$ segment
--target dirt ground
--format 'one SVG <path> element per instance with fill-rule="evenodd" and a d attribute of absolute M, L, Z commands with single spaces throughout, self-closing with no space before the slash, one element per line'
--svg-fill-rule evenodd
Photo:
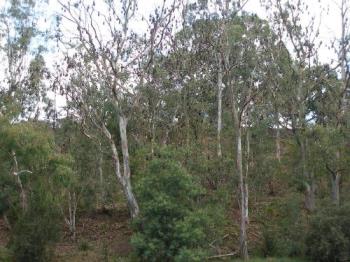
<path fill-rule="evenodd" d="M 109 261 L 123 261 L 125 257 L 129 256 L 132 250 L 130 243 L 129 243 L 132 232 L 129 223 L 129 216 L 127 210 L 115 210 L 99 211 L 88 214 L 81 214 L 77 222 L 77 235 L 75 240 L 72 239 L 67 228 L 63 228 L 61 241 L 57 243 L 54 249 L 55 257 L 54 261 L 58 262 L 69 261 L 75 262 L 82 261 L 86 262 Z M 0 217 L 0 247 L 5 247 L 9 239 L 9 232 L 5 224 L 4 220 Z"/>

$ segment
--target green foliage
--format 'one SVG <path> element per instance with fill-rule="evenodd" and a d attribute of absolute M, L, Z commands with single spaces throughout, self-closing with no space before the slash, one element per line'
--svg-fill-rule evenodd
<path fill-rule="evenodd" d="M 36 171 L 42 171 L 48 161 L 50 155 L 54 149 L 54 144 L 53 135 L 45 125 L 32 122 L 24 122 L 16 124 L 5 124 L 0 127 L 0 146 L 2 149 L 0 156 L 4 161 L 12 163 L 13 159 L 10 153 L 15 152 L 20 169 L 27 169 L 33 172 Z"/>
<path fill-rule="evenodd" d="M 85 240 L 84 239 L 80 241 L 78 247 L 79 250 L 82 251 L 87 251 L 92 248 L 90 247 L 89 243 Z"/>
<path fill-rule="evenodd" d="M 58 240 L 60 227 L 60 215 L 58 211 L 59 209 L 53 195 L 48 192 L 43 184 L 38 184 L 30 195 L 28 210 L 24 212 L 17 222 L 13 230 L 10 243 L 10 247 L 13 252 L 16 261 L 24 262 L 27 261 L 50 261 L 51 257 L 50 248 L 54 242 Z"/>
<path fill-rule="evenodd" d="M 306 242 L 307 248 L 307 255 L 314 261 L 326 262 L 327 261 L 346 261 L 350 260 L 350 207 L 348 204 L 340 207 L 329 207 L 322 210 L 313 216 L 310 223 L 310 228 L 307 234 Z"/>
<path fill-rule="evenodd" d="M 5 262 L 9 262 L 13 261 L 13 257 L 11 251 L 5 248 L 1 247 L 0 248 L 0 261 Z"/>
<path fill-rule="evenodd" d="M 135 222 L 135 227 L 137 231 L 132 238 L 132 243 L 139 258 L 143 260 L 152 261 L 199 261 L 204 253 L 199 249 L 205 239 L 205 231 L 206 217 L 201 211 L 195 209 L 195 202 L 202 192 L 200 188 L 179 164 L 168 159 L 157 159 L 152 161 L 148 171 L 140 181 L 136 190 L 138 198 L 140 202 L 141 212 L 139 217 Z"/>
<path fill-rule="evenodd" d="M 36 187 L 36 183 L 44 178 L 48 173 L 48 165 L 49 159 L 54 151 L 54 146 L 52 134 L 45 125 L 31 122 L 24 122 L 16 124 L 11 124 L 4 121 L 0 127 L 0 156 L 0 186 L 1 190 L 0 197 L 0 214 L 5 213 L 7 214 L 11 224 L 15 224 L 21 215 L 21 209 L 19 206 L 19 201 L 20 189 L 16 178 L 13 174 L 15 166 L 13 155 L 15 153 L 18 164 L 18 171 L 23 170 L 27 170 L 31 172 L 21 173 L 20 178 L 25 191 L 31 192 L 31 189 Z"/>
<path fill-rule="evenodd" d="M 306 223 L 301 209 L 300 208 L 300 197 L 296 194 L 284 199 L 276 199 L 276 202 L 270 204 L 264 211 L 265 217 L 260 221 L 264 224 L 263 231 L 263 244 L 261 247 L 261 253 L 264 257 L 275 256 L 280 257 L 278 256 L 290 257 L 301 256 L 305 253 L 304 238 L 304 233 L 306 229 Z"/>

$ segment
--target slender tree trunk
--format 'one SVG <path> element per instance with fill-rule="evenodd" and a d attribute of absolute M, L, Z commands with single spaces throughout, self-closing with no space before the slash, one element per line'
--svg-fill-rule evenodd
<path fill-rule="evenodd" d="M 103 167 L 103 157 L 102 146 L 100 142 L 99 144 L 99 153 L 98 166 L 99 184 L 99 199 L 97 205 L 98 208 L 101 207 L 102 211 L 105 207 L 105 191 L 104 186 Z"/>
<path fill-rule="evenodd" d="M 123 163 L 123 183 L 122 183 L 129 207 L 131 213 L 131 217 L 134 218 L 138 215 L 139 211 L 139 207 L 135 197 L 132 191 L 132 188 L 130 179 L 131 175 L 129 161 L 128 142 L 126 132 L 127 124 L 127 120 L 122 114 L 119 118 L 119 123 L 121 142 L 122 147 Z"/>
<path fill-rule="evenodd" d="M 245 219 L 246 223 L 249 224 L 249 204 L 248 200 L 249 200 L 248 181 L 249 170 L 250 160 L 250 136 L 249 131 L 247 128 L 246 139 L 246 160 L 245 175 L 244 179 L 245 181 L 244 190 L 245 188 L 244 197 L 244 201 Z"/>
<path fill-rule="evenodd" d="M 186 135 L 185 139 L 186 147 L 188 148 L 190 144 L 190 124 L 189 107 L 189 100 L 188 102 L 189 96 L 189 92 L 187 84 L 184 89 L 184 107 L 185 125 L 186 131 L 185 135 Z"/>
<path fill-rule="evenodd" d="M 275 114 L 275 116 L 277 125 L 276 130 L 276 159 L 279 161 L 277 162 L 281 162 L 281 153 L 280 136 L 280 130 L 279 119 L 279 115 L 277 111 Z"/>
<path fill-rule="evenodd" d="M 314 182 L 314 178 L 312 174 L 310 175 L 307 169 L 307 164 L 306 143 L 306 139 L 301 139 L 300 149 L 301 157 L 302 173 L 305 180 L 304 184 L 305 184 L 306 189 L 305 190 L 305 208 L 309 211 L 311 212 L 315 210 L 315 195 L 316 187 Z"/>
<path fill-rule="evenodd" d="M 76 239 L 76 217 L 77 205 L 77 201 L 76 194 L 77 193 L 73 192 L 73 222 L 72 220 L 73 228 L 73 239 Z"/>
<path fill-rule="evenodd" d="M 167 128 L 166 128 L 164 137 L 162 141 L 162 145 L 165 146 L 166 146 L 168 142 L 169 134 L 170 130 Z"/>
<path fill-rule="evenodd" d="M 155 121 L 156 120 L 152 119 L 151 130 L 151 154 L 154 155 L 155 139 L 156 134 L 154 133 L 156 133 L 155 130 Z M 155 116 L 155 113 L 154 114 Z"/>
<path fill-rule="evenodd" d="M 340 202 L 340 186 L 341 174 L 339 172 L 335 172 L 331 177 L 332 191 L 331 193 L 332 201 L 335 205 L 339 206 Z"/>
<path fill-rule="evenodd" d="M 298 108 L 298 123 L 296 133 L 296 138 L 299 145 L 301 160 L 300 165 L 301 163 L 301 168 L 305 186 L 305 196 L 304 203 L 307 210 L 311 212 L 315 210 L 315 194 L 316 188 L 313 175 L 309 172 L 308 168 L 307 147 L 307 139 L 305 133 L 306 126 L 306 122 L 305 105 L 303 88 L 304 74 L 304 70 L 300 70 L 299 74 L 297 94 Z"/>
<path fill-rule="evenodd" d="M 246 190 L 247 190 L 246 186 L 245 179 L 243 172 L 242 157 L 242 144 L 241 127 L 236 128 L 236 161 L 237 169 L 239 177 L 239 186 L 241 197 L 240 195 L 241 200 L 240 202 L 241 210 L 240 233 L 240 251 L 241 257 L 245 260 L 249 259 L 248 258 L 247 237 L 246 227 L 247 221 L 246 222 L 247 217 L 246 216 L 247 214 L 246 205 L 248 202 L 248 197 L 246 194 Z"/>
<path fill-rule="evenodd" d="M 249 260 L 248 251 L 247 228 L 248 210 L 246 210 L 248 207 L 248 188 L 246 178 L 243 171 L 242 138 L 242 129 L 237 108 L 236 103 L 233 96 L 232 103 L 232 111 L 234 120 L 236 149 L 236 168 L 239 178 L 240 203 L 240 211 L 241 215 L 240 228 L 240 254 L 243 260 Z M 232 89 L 232 97 L 233 95 L 233 91 Z"/>
<path fill-rule="evenodd" d="M 28 206 L 27 201 L 27 196 L 20 178 L 20 174 L 19 170 L 18 163 L 15 151 L 12 151 L 12 154 L 14 162 L 13 173 L 16 177 L 17 185 L 18 185 L 20 189 L 20 193 L 21 203 L 23 211 L 26 211 Z"/>
<path fill-rule="evenodd" d="M 222 90 L 223 86 L 222 79 L 223 77 L 222 60 L 219 55 L 218 62 L 218 73 L 217 86 L 218 92 L 217 96 L 218 102 L 218 106 L 217 125 L 217 154 L 218 158 L 221 158 L 222 156 L 221 137 L 222 123 Z"/>
<path fill-rule="evenodd" d="M 121 138 L 122 142 L 123 162 L 124 170 L 123 174 L 121 173 L 120 166 L 119 154 L 118 153 L 117 148 L 109 131 L 105 126 L 101 126 L 105 135 L 108 139 L 111 147 L 113 160 L 115 169 L 115 174 L 122 188 L 124 195 L 126 199 L 129 211 L 131 218 L 136 218 L 139 212 L 139 207 L 135 197 L 133 193 L 131 184 L 130 180 L 130 176 L 129 157 L 127 148 L 126 127 L 127 123 L 125 118 L 121 117 L 119 121 L 120 133 Z"/>
<path fill-rule="evenodd" d="M 188 148 L 190 144 L 190 123 L 189 114 L 187 106 L 187 103 L 186 105 L 186 147 Z"/>
<path fill-rule="evenodd" d="M 248 250 L 247 228 L 248 214 L 248 187 L 247 183 L 246 178 L 243 171 L 242 154 L 242 126 L 241 120 L 239 114 L 239 108 L 236 101 L 237 101 L 234 87 L 233 78 L 227 82 L 230 87 L 231 91 L 231 107 L 234 125 L 236 153 L 236 171 L 239 177 L 240 209 L 240 214 L 241 218 L 240 223 L 240 237 L 239 241 L 240 249 L 240 254 L 241 258 L 245 261 L 249 259 Z M 226 20 L 222 25 L 223 43 L 222 41 L 223 61 L 225 72 L 229 71 L 230 65 L 229 56 L 230 58 L 229 38 L 226 26 Z M 223 17 L 226 19 L 228 18 L 229 5 L 230 1 L 229 0 L 225 0 L 224 5 Z M 230 75 L 226 73 L 226 77 L 230 79 Z"/>
<path fill-rule="evenodd" d="M 342 95 L 340 99 L 340 114 L 339 119 L 337 124 L 337 128 L 340 129 L 344 126 L 345 122 L 344 118 L 347 108 L 347 63 L 346 59 L 347 53 L 346 31 L 347 23 L 347 13 L 349 10 L 346 5 L 347 1 L 346 0 L 342 0 L 341 5 L 341 31 L 342 29 L 341 38 L 340 63 L 341 69 L 342 91 Z M 341 157 L 340 148 L 336 152 L 337 171 L 331 174 L 331 185 L 332 183 L 331 194 L 332 202 L 336 205 L 340 205 L 340 187 L 341 173 L 339 170 L 340 168 L 338 163 L 339 163 Z"/>
<path fill-rule="evenodd" d="M 76 238 L 76 217 L 77 203 L 76 194 L 74 191 L 73 194 L 70 191 L 68 194 L 68 205 L 69 219 L 66 219 L 66 222 L 68 226 L 73 240 L 77 239 Z"/>
<path fill-rule="evenodd" d="M 340 59 L 341 73 L 342 87 L 342 91 L 341 104 L 340 102 L 341 108 L 341 123 L 343 123 L 343 118 L 346 110 L 347 104 L 347 51 L 348 53 L 347 46 L 347 39 L 348 35 L 347 34 L 348 18 L 347 16 L 349 11 L 349 7 L 347 5 L 347 1 L 349 0 L 342 0 L 341 5 L 341 22 L 342 20 L 341 29 L 342 30 L 341 37 L 341 42 Z"/>
<path fill-rule="evenodd" d="M 316 187 L 314 182 L 313 179 L 310 183 L 306 182 L 305 183 L 306 188 L 305 203 L 305 208 L 309 211 L 311 212 L 315 210 L 315 195 Z"/>

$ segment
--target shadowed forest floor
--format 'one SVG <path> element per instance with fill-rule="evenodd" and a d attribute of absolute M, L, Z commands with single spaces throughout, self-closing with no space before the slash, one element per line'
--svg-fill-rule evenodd
<path fill-rule="evenodd" d="M 61 234 L 61 240 L 54 246 L 54 262 L 66 262 L 64 261 L 77 262 L 122 261 L 135 261 L 132 257 L 132 248 L 130 242 L 132 231 L 130 224 L 130 218 L 126 207 L 118 205 L 109 209 L 86 213 L 82 213 L 77 216 L 77 235 L 75 240 L 73 240 L 67 227 L 64 225 Z M 237 248 L 230 245 L 239 237 L 237 225 L 230 225 L 227 229 L 227 234 L 223 237 L 221 245 L 217 245 L 214 243 L 210 243 L 211 248 L 218 254 L 226 254 L 231 252 Z M 253 219 L 250 224 L 249 236 L 250 244 L 253 246 L 258 243 L 261 236 L 261 231 Z M 0 249 L 6 246 L 9 240 L 9 233 L 4 220 L 0 217 Z M 250 262 L 259 262 L 263 261 L 272 262 L 295 262 L 304 260 L 285 258 L 251 258 Z M 233 257 L 223 257 L 218 259 L 208 259 L 208 261 L 234 261 L 239 262 L 240 260 Z M 231 213 L 234 221 L 238 221 L 238 210 L 234 209 L 235 211 Z"/>
<path fill-rule="evenodd" d="M 130 242 L 130 238 L 132 234 L 129 221 L 129 215 L 126 209 L 122 208 L 116 208 L 118 209 L 102 211 L 88 214 L 82 214 L 77 224 L 77 237 L 75 241 L 71 239 L 68 230 L 65 229 L 62 233 L 61 241 L 57 243 L 54 250 L 55 256 L 54 262 L 62 262 L 66 261 L 75 262 L 123 261 L 134 261 L 130 256 L 132 249 Z M 9 239 L 9 234 L 3 219 L 1 217 L 0 222 L 0 247 L 5 247 Z M 252 258 L 250 262 L 297 262 L 302 260 L 287 258 Z M 234 261 L 238 262 L 242 260 L 227 257 L 218 259 L 211 259 L 207 261 Z"/>
<path fill-rule="evenodd" d="M 87 214 L 82 214 L 77 222 L 77 237 L 75 241 L 71 239 L 68 231 L 64 230 L 61 235 L 61 240 L 56 245 L 54 250 L 55 254 L 55 262 L 72 261 L 72 262 L 79 261 L 89 262 L 102 261 L 123 261 L 123 257 L 128 257 L 131 252 L 131 247 L 129 242 L 132 232 L 129 223 L 129 216 L 127 210 L 123 209 L 116 209 Z M 9 234 L 4 221 L 0 218 L 0 247 L 5 247 L 9 239 Z"/>

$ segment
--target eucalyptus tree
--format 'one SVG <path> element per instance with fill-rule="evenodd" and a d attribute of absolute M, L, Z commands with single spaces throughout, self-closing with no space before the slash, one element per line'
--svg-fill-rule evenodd
<path fill-rule="evenodd" d="M 45 62 L 42 53 L 44 51 L 40 43 L 42 32 L 38 31 L 37 22 L 39 18 L 38 10 L 42 7 L 43 2 L 39 0 L 37 1 L 9 1 L 5 2 L 0 11 L 0 51 L 4 64 L 3 68 L 1 72 L 2 78 L 0 82 L 0 117 L 4 118 L 2 123 L 4 126 L 11 125 L 10 122 L 19 118 L 38 118 L 40 108 L 39 104 L 42 99 L 46 97 L 43 80 L 46 76 Z M 28 205 L 26 190 L 22 182 L 22 176 L 32 173 L 30 170 L 21 170 L 22 163 L 18 157 L 18 153 L 21 149 L 12 144 L 11 155 L 13 164 L 11 174 L 14 178 L 20 190 L 22 210 L 26 210 Z"/>
<path fill-rule="evenodd" d="M 110 145 L 112 158 L 114 162 L 116 176 L 122 188 L 127 202 L 131 217 L 136 217 L 140 211 L 132 189 L 130 178 L 131 177 L 127 133 L 127 125 L 129 116 L 133 109 L 138 106 L 139 97 L 135 91 L 136 85 L 142 84 L 146 79 L 144 75 L 146 66 L 151 65 L 154 54 L 161 51 L 165 40 L 172 35 L 172 22 L 180 1 L 164 2 L 162 6 L 156 8 L 149 19 L 142 18 L 138 20 L 137 0 L 105 1 L 97 3 L 93 1 L 87 2 L 81 1 L 60 1 L 62 9 L 60 16 L 62 28 L 65 24 L 77 29 L 71 35 L 57 34 L 64 46 L 69 48 L 66 53 L 66 60 L 69 82 L 64 88 L 70 102 L 83 123 L 93 127 L 103 135 Z M 123 172 L 121 172 L 121 165 L 118 150 L 118 143 L 114 132 L 116 122 L 119 126 L 120 143 L 123 159 Z M 144 27 L 144 32 L 137 32 L 138 27 Z M 135 22 L 141 24 L 136 27 Z"/>
<path fill-rule="evenodd" d="M 266 104 L 265 102 L 266 117 L 271 119 L 271 127 L 275 132 L 275 156 L 279 163 L 281 162 L 281 129 L 288 129 L 288 122 L 285 120 L 288 119 L 288 110 L 285 106 L 286 95 L 288 92 L 292 77 L 292 71 L 291 69 L 293 61 L 283 41 L 280 28 L 275 28 L 270 37 L 266 46 L 266 53 L 268 58 L 266 66 L 266 80 L 269 84 L 269 91 L 266 98 L 265 96 Z"/>
<path fill-rule="evenodd" d="M 199 72 L 215 86 L 217 93 L 217 155 L 220 159 L 222 152 L 221 146 L 222 110 L 222 102 L 225 94 L 229 96 L 228 100 L 230 105 L 235 139 L 235 151 L 236 167 L 239 183 L 241 217 L 240 226 L 240 254 L 244 259 L 248 259 L 247 236 L 246 228 L 249 221 L 248 208 L 248 179 L 250 156 L 250 139 L 249 130 L 253 124 L 252 115 L 262 101 L 267 89 L 265 75 L 268 62 L 267 57 L 269 50 L 268 44 L 271 32 L 267 23 L 254 15 L 238 14 L 243 6 L 231 1 L 220 1 L 214 4 L 214 7 L 198 5 L 194 9 L 194 14 L 189 13 L 189 18 L 195 19 L 190 24 L 192 28 L 190 46 L 192 51 L 202 55 L 197 57 L 198 61 L 202 60 Z M 245 135 L 246 141 L 241 141 Z M 211 55 L 205 52 L 213 53 Z"/>
<path fill-rule="evenodd" d="M 196 39 L 191 43 L 203 43 L 197 47 L 203 52 L 210 51 L 215 54 L 210 56 L 203 63 L 210 63 L 214 66 L 204 66 L 205 70 L 202 69 L 202 73 L 213 82 L 216 78 L 217 98 L 217 157 L 222 157 L 221 140 L 222 118 L 222 104 L 224 86 L 229 95 L 235 138 L 235 147 L 236 169 L 239 180 L 239 189 L 240 195 L 239 199 L 241 215 L 240 224 L 240 236 L 239 247 L 242 258 L 247 259 L 248 255 L 247 232 L 246 228 L 249 221 L 248 208 L 248 180 L 250 147 L 249 132 L 246 132 L 246 159 L 244 159 L 244 153 L 242 147 L 242 139 L 244 127 L 248 131 L 250 124 L 250 112 L 258 101 L 257 97 L 263 94 L 263 86 L 260 81 L 261 77 L 262 67 L 258 66 L 257 60 L 263 64 L 263 54 L 264 38 L 267 34 L 268 28 L 267 24 L 263 22 L 256 17 L 247 15 L 237 16 L 238 11 L 241 8 L 235 2 L 227 1 L 219 1 L 213 6 L 217 13 L 212 14 L 207 6 L 205 10 L 199 4 L 199 9 L 202 10 L 202 18 L 195 23 L 193 23 L 193 27 L 199 28 L 202 24 L 203 31 L 197 30 L 198 34 L 203 40 Z M 247 163 L 243 171 L 243 163 Z M 212 74 L 216 74 L 215 78 Z"/>
<path fill-rule="evenodd" d="M 49 77 L 43 54 L 45 50 L 46 33 L 40 30 L 38 23 L 41 11 L 46 5 L 44 1 L 38 0 L 29 1 L 22 0 L 18 1 L 6 1 L 3 7 L 0 11 L 0 53 L 4 60 L 4 64 L 0 86 L 0 114 L 7 115 L 11 118 L 16 118 L 20 115 L 23 118 L 38 118 L 43 103 L 48 104 L 47 89 L 43 80 Z"/>
<path fill-rule="evenodd" d="M 339 38 L 333 45 L 335 51 L 338 56 L 338 66 L 340 78 L 340 88 L 339 90 L 335 84 L 334 89 L 339 91 L 336 97 L 337 112 L 334 114 L 336 121 L 335 128 L 338 132 L 338 137 L 340 140 L 338 144 L 338 149 L 335 153 L 335 165 L 327 167 L 330 173 L 332 189 L 331 190 L 331 197 L 333 202 L 338 206 L 340 202 L 340 186 L 342 174 L 344 170 L 341 163 L 344 161 L 341 159 L 347 157 L 343 155 L 345 142 L 345 137 L 344 135 L 349 127 L 349 81 L 350 77 L 349 66 L 350 40 L 349 42 L 350 32 L 349 30 L 350 8 L 349 2 L 345 0 L 341 0 L 339 5 L 338 5 L 340 13 L 341 22 L 340 26 L 341 30 L 340 40 Z"/>
<path fill-rule="evenodd" d="M 193 35 L 193 45 L 197 47 L 193 48 L 197 54 L 197 60 L 205 60 L 205 66 L 201 70 L 201 74 L 205 76 L 211 83 L 215 87 L 216 91 L 217 114 L 216 118 L 217 150 L 217 157 L 222 158 L 222 134 L 223 122 L 222 118 L 223 110 L 223 98 L 225 86 L 223 83 L 224 67 L 223 69 L 224 61 L 225 44 L 223 40 L 226 32 L 226 23 L 240 13 L 249 0 L 241 1 L 221 0 L 223 1 L 195 1 L 187 6 L 185 24 L 193 28 L 193 32 L 198 32 Z"/>
<path fill-rule="evenodd" d="M 241 228 L 240 247 L 241 255 L 245 260 L 248 256 L 246 226 L 249 222 L 248 213 L 248 172 L 244 172 L 243 167 L 244 160 L 249 162 L 249 129 L 252 124 L 251 115 L 264 96 L 267 88 L 264 78 L 265 72 L 265 68 L 263 65 L 267 63 L 264 48 L 270 33 L 269 27 L 266 21 L 262 21 L 257 16 L 244 15 L 231 23 L 227 24 L 227 31 L 224 40 L 226 43 L 227 50 L 224 55 L 224 77 L 225 85 L 229 87 L 230 92 L 231 108 L 235 137 L 236 154 L 235 152 L 237 173 L 239 177 L 241 220 Z M 244 129 L 246 129 L 247 137 L 246 148 L 244 149 L 242 140 Z M 246 150 L 247 159 L 243 159 L 243 149 Z"/>
<path fill-rule="evenodd" d="M 305 189 L 305 206 L 307 210 L 311 211 L 315 209 L 315 196 L 316 186 L 314 176 L 314 172 L 308 162 L 308 141 L 306 132 L 311 119 L 307 106 L 307 102 L 318 79 L 314 79 L 306 72 L 312 72 L 311 68 L 318 64 L 318 50 L 321 44 L 318 40 L 319 30 L 316 24 L 316 18 L 311 15 L 308 4 L 304 1 L 293 2 L 288 0 L 284 1 L 279 0 L 277 1 L 264 1 L 267 9 L 271 15 L 272 24 L 274 28 L 278 28 L 279 33 L 285 44 L 290 49 L 292 58 L 292 74 L 289 87 L 291 97 L 286 98 L 286 104 L 289 108 L 289 121 L 300 152 L 300 172 L 303 178 L 303 182 Z M 305 13 L 309 16 L 308 26 L 304 28 L 302 18 Z"/>

